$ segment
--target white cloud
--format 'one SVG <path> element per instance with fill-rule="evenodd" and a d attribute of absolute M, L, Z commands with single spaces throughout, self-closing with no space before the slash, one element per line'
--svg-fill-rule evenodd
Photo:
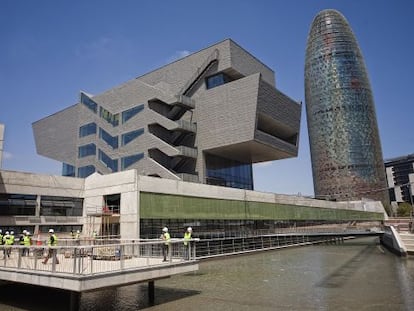
<path fill-rule="evenodd" d="M 12 159 L 13 157 L 13 155 L 11 153 L 7 152 L 4 151 L 3 154 L 3 159 L 6 159 L 4 160 L 8 159 Z"/>
<path fill-rule="evenodd" d="M 174 61 L 178 60 L 191 54 L 191 52 L 187 50 L 178 50 L 180 51 L 176 51 L 172 56 L 168 58 L 167 63 L 170 63 Z"/>

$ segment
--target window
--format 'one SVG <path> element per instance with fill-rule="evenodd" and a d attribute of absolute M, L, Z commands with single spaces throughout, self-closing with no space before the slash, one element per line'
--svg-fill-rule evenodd
<path fill-rule="evenodd" d="M 79 137 L 84 137 L 89 135 L 96 134 L 96 132 L 97 128 L 96 123 L 91 123 L 84 125 L 79 128 Z"/>
<path fill-rule="evenodd" d="M 116 159 L 114 160 L 110 158 L 110 157 L 100 150 L 99 151 L 99 160 L 107 167 L 113 171 L 111 172 L 117 172 L 118 170 L 118 160 Z"/>
<path fill-rule="evenodd" d="M 253 190 L 253 180 L 252 165 L 249 163 L 244 163 L 233 160 L 226 159 L 218 156 L 215 156 L 208 154 L 205 155 L 206 165 L 206 172 L 207 184 L 236 188 L 244 189 Z"/>
<path fill-rule="evenodd" d="M 227 75 L 223 73 L 219 73 L 217 74 L 206 78 L 206 88 L 209 89 L 219 86 L 232 81 L 232 79 Z"/>
<path fill-rule="evenodd" d="M 95 144 L 91 143 L 91 144 L 84 145 L 79 147 L 78 150 L 78 158 L 82 158 L 88 156 L 97 154 L 96 153 L 96 148 Z"/>
<path fill-rule="evenodd" d="M 36 195 L 18 194 L 0 194 L 0 215 L 3 216 L 22 216 L 20 215 L 35 216 L 36 200 Z"/>
<path fill-rule="evenodd" d="M 117 149 L 118 147 L 118 136 L 112 137 L 114 136 L 112 136 L 104 130 L 100 128 L 99 129 L 99 137 L 103 140 L 114 149 Z"/>
<path fill-rule="evenodd" d="M 137 106 L 123 112 L 122 113 L 122 123 L 125 123 L 130 119 L 136 115 L 144 109 L 144 104 Z"/>
<path fill-rule="evenodd" d="M 75 177 L 75 167 L 69 164 L 63 163 L 62 172 L 62 176 L 73 177 Z"/>
<path fill-rule="evenodd" d="M 122 140 L 122 144 L 123 146 L 127 144 L 144 133 L 144 129 L 142 128 L 140 129 L 123 134 L 121 140 Z"/>
<path fill-rule="evenodd" d="M 113 114 L 104 108 L 102 107 L 100 107 L 100 117 L 105 120 L 113 126 L 115 126 L 114 127 L 119 125 L 119 114 Z"/>
<path fill-rule="evenodd" d="M 87 107 L 92 111 L 95 113 L 97 113 L 97 107 L 98 105 L 86 95 L 85 94 L 81 92 L 80 99 L 81 103 L 85 105 Z"/>
<path fill-rule="evenodd" d="M 144 157 L 144 153 L 139 153 L 141 154 L 138 154 L 121 158 L 121 168 L 122 170 L 126 169 L 143 158 Z"/>
<path fill-rule="evenodd" d="M 86 166 L 78 168 L 78 177 L 83 178 L 85 178 L 92 174 L 96 171 L 94 166 L 90 165 Z"/>
<path fill-rule="evenodd" d="M 82 216 L 83 208 L 83 199 L 79 198 L 64 197 L 50 196 L 41 196 L 40 206 L 41 204 L 40 212 L 40 216 Z"/>

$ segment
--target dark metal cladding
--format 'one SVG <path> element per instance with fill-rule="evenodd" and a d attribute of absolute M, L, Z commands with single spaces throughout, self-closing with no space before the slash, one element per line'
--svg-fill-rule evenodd
<path fill-rule="evenodd" d="M 324 10 L 317 15 L 313 21 L 308 38 L 306 51 L 305 74 L 305 93 L 308 127 L 312 164 L 315 196 L 320 198 L 335 199 L 339 201 L 350 200 L 359 200 L 366 198 L 377 200 L 388 203 L 388 194 L 383 160 L 374 104 L 373 97 L 363 57 L 355 37 L 348 23 L 342 14 L 334 10 Z"/>

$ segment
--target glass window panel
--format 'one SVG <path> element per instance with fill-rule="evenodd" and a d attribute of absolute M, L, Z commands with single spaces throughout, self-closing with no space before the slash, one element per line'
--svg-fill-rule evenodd
<path fill-rule="evenodd" d="M 123 134 L 121 140 L 122 140 L 122 144 L 123 146 L 127 144 L 144 133 L 144 128 L 140 129 Z"/>
<path fill-rule="evenodd" d="M 144 104 L 140 104 L 142 105 L 137 106 L 123 112 L 122 113 L 122 123 L 124 123 L 128 121 L 130 119 L 136 115 L 144 109 Z"/>
<path fill-rule="evenodd" d="M 97 107 L 98 105 L 91 99 L 86 95 L 83 93 L 81 93 L 80 99 L 82 104 L 83 104 L 87 107 L 92 111 L 95 113 L 97 113 Z"/>
<path fill-rule="evenodd" d="M 100 107 L 100 117 L 105 120 L 113 126 L 115 126 L 114 127 L 119 125 L 119 113 L 117 114 L 113 114 L 104 108 L 102 107 Z"/>
<path fill-rule="evenodd" d="M 89 144 L 81 146 L 78 149 L 78 157 L 80 158 L 96 154 L 96 148 L 95 144 Z"/>
<path fill-rule="evenodd" d="M 253 190 L 253 182 L 252 165 L 249 163 L 244 163 L 215 156 L 207 154 L 205 155 L 206 162 L 206 172 L 207 184 L 210 184 L 223 186 L 236 188 Z"/>
<path fill-rule="evenodd" d="M 65 163 L 63 163 L 62 170 L 62 176 L 73 177 L 75 177 L 75 167 L 69 164 Z"/>
<path fill-rule="evenodd" d="M 87 165 L 89 166 L 86 166 L 78 168 L 78 177 L 83 178 L 85 178 L 90 175 L 94 173 L 95 171 L 95 167 L 91 165 Z"/>
<path fill-rule="evenodd" d="M 116 158 L 115 160 L 110 158 L 110 157 L 100 150 L 99 151 L 99 160 L 104 164 L 110 169 L 114 172 L 117 172 L 118 170 L 118 161 Z"/>
<path fill-rule="evenodd" d="M 121 161 L 121 169 L 123 170 L 129 167 L 134 164 L 140 160 L 144 157 L 144 153 L 139 153 L 141 154 L 138 154 L 122 158 Z"/>
<path fill-rule="evenodd" d="M 0 214 L 2 216 L 31 216 L 35 215 L 36 199 L 36 195 L 14 194 L 0 194 L 0 207 L 1 205 Z"/>
<path fill-rule="evenodd" d="M 99 137 L 103 140 L 114 149 L 117 149 L 118 147 L 118 136 L 112 136 L 104 130 L 101 128 L 99 128 Z"/>
<path fill-rule="evenodd" d="M 206 88 L 209 89 L 222 85 L 231 81 L 232 79 L 227 75 L 223 73 L 219 73 L 217 74 L 206 78 Z"/>
<path fill-rule="evenodd" d="M 79 130 L 79 137 L 84 137 L 89 135 L 96 134 L 96 132 L 97 128 L 96 123 L 92 122 L 92 123 L 87 124 L 80 127 Z"/>

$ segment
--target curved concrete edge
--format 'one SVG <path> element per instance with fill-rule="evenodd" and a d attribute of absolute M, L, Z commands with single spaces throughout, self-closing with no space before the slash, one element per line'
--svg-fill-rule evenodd
<path fill-rule="evenodd" d="M 399 234 L 395 228 L 393 227 L 395 226 L 389 226 L 390 230 L 386 230 L 380 239 L 382 244 L 388 249 L 394 253 L 398 255 L 404 257 L 408 255 L 407 250 Z"/>
<path fill-rule="evenodd" d="M 196 271 L 200 268 L 197 261 L 196 261 L 182 263 L 170 264 L 162 266 L 155 266 L 142 269 L 119 271 L 115 271 L 111 273 L 107 273 L 92 275 L 78 276 L 65 274 L 65 275 L 54 274 L 31 271 L 0 270 L 0 280 L 18 283 L 24 283 L 39 286 L 50 287 L 79 292 L 91 291 L 104 288 L 120 286 L 137 283 L 146 282 L 169 277 L 175 275 Z"/>

